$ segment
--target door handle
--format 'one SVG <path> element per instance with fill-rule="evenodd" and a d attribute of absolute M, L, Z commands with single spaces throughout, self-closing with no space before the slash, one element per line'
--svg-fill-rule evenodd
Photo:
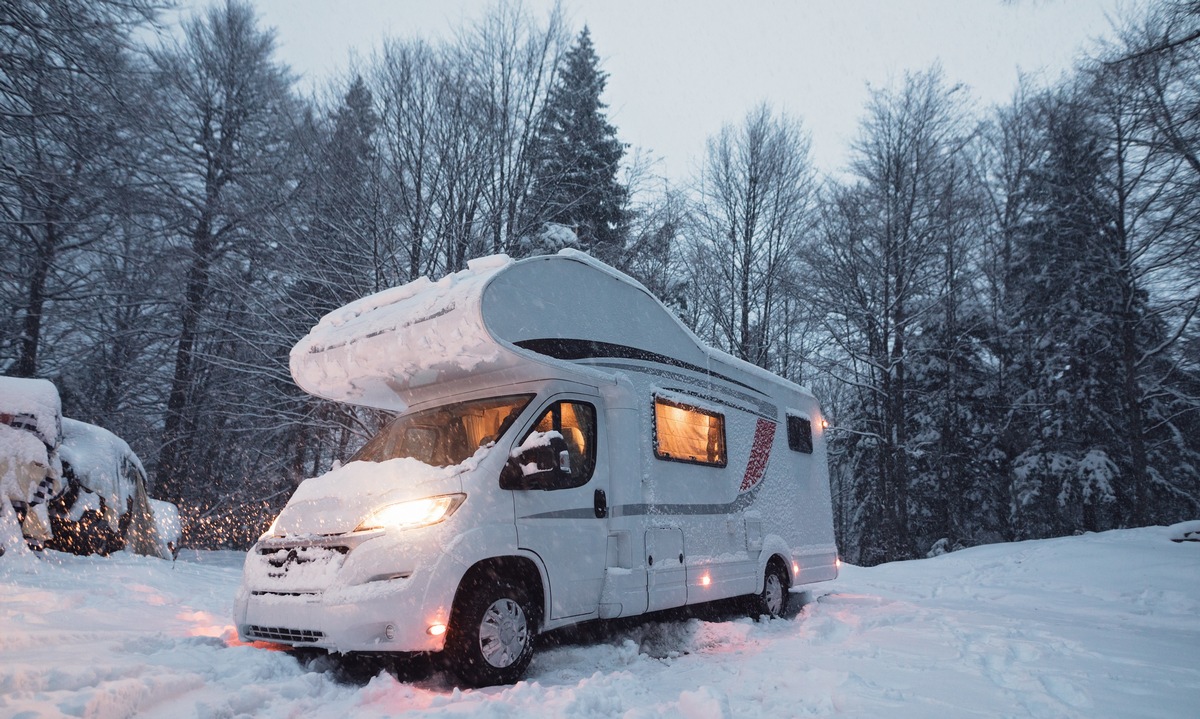
<path fill-rule="evenodd" d="M 605 518 L 608 514 L 608 508 L 606 495 L 604 489 L 596 489 L 594 493 L 594 509 L 596 518 Z"/>

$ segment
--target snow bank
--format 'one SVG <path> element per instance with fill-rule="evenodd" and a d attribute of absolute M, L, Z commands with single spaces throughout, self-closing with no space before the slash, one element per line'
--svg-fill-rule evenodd
<path fill-rule="evenodd" d="M 122 552 L 107 558 L 44 553 L 0 558 L 0 716 L 279 717 L 295 716 L 533 718 L 635 719 L 826 716 L 905 719 L 977 716 L 1192 719 L 1200 696 L 1200 543 L 1171 541 L 1181 528 L 1156 527 L 967 549 L 930 559 L 864 568 L 850 566 L 788 618 L 757 623 L 731 612 L 687 618 L 676 615 L 579 628 L 544 636 L 526 679 L 513 686 L 461 691 L 438 665 L 414 660 L 395 675 L 371 666 L 316 660 L 304 665 L 286 653 L 238 642 L 229 620 L 243 555 L 232 552 L 185 552 L 175 565 Z"/>

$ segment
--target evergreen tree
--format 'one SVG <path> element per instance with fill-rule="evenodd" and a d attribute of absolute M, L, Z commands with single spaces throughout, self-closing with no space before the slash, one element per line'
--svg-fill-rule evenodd
<path fill-rule="evenodd" d="M 1112 165 L 1095 120 L 1077 98 L 1066 94 L 1047 98 L 1042 112 L 1047 154 L 1034 172 L 1031 191 L 1039 211 L 1017 236 L 1018 319 L 1021 330 L 1026 388 L 1014 409 L 1029 441 L 1014 467 L 1013 502 L 1020 536 L 1043 536 L 1081 528 L 1091 530 L 1110 528 L 1116 494 L 1115 479 L 1123 472 L 1118 463 L 1126 440 L 1117 390 L 1121 383 L 1117 316 L 1123 292 L 1114 277 L 1113 207 L 1103 187 Z"/>
<path fill-rule="evenodd" d="M 550 93 L 537 138 L 538 157 L 531 196 L 526 211 L 534 220 L 526 225 L 538 229 L 548 222 L 564 225 L 574 230 L 584 248 L 605 259 L 616 260 L 621 249 L 623 216 L 628 191 L 618 180 L 618 172 L 626 146 L 616 138 L 616 129 L 608 122 L 601 96 L 607 83 L 607 74 L 600 70 L 599 61 L 592 44 L 589 29 L 584 27 L 574 47 L 565 55 L 563 69 Z"/>
<path fill-rule="evenodd" d="M 394 215 L 384 201 L 377 138 L 379 120 L 373 95 L 361 76 L 356 76 L 325 124 L 315 123 L 305 142 L 312 150 L 304 155 L 312 158 L 299 209 L 301 226 L 294 241 L 284 250 L 288 283 L 283 295 L 285 307 L 273 337 L 279 365 L 286 367 L 291 346 L 330 311 L 360 297 L 403 282 L 403 259 L 397 255 L 389 222 Z M 298 482 L 323 470 L 335 459 L 343 459 L 354 410 L 341 404 L 315 398 L 299 390 L 289 376 L 284 376 L 275 388 L 279 414 L 290 418 L 287 482 Z"/>

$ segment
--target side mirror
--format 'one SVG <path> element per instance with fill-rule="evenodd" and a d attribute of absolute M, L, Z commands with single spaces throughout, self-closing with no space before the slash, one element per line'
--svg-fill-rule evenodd
<path fill-rule="evenodd" d="M 556 482 L 569 478 L 572 470 L 568 445 L 558 432 L 535 433 L 522 448 L 518 448 L 509 459 L 501 473 L 500 488 L 514 490 L 543 489 L 553 486 Z M 537 444 L 531 444 L 529 440 L 534 440 Z"/>

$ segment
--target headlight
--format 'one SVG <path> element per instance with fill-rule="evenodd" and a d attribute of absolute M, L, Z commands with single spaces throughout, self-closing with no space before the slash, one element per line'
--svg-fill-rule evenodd
<path fill-rule="evenodd" d="M 269 537 L 274 536 L 276 528 L 278 521 L 278 514 L 272 521 L 269 526 L 267 530 L 259 537 L 259 542 Z"/>
<path fill-rule="evenodd" d="M 451 494 L 403 502 L 385 506 L 368 515 L 354 531 L 362 531 L 381 528 L 396 529 L 408 529 L 432 525 L 449 517 L 462 503 L 466 498 L 466 494 Z"/>

